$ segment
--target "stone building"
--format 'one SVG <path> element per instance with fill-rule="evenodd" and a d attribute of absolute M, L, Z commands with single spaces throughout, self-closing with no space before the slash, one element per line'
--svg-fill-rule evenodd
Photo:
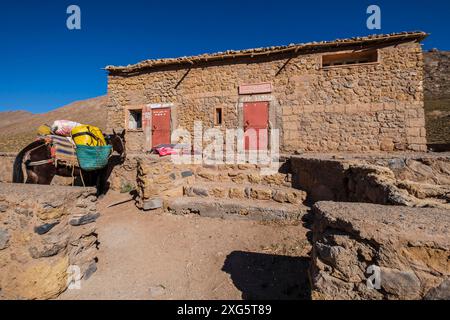
<path fill-rule="evenodd" d="M 108 66 L 108 93 L 110 100 L 107 114 L 109 129 L 125 128 L 127 132 L 127 145 L 130 152 L 146 151 L 159 143 L 169 143 L 171 131 L 180 127 L 192 131 L 195 120 L 201 120 L 204 127 L 213 127 L 223 130 L 227 128 L 262 129 L 268 128 L 269 134 L 279 128 L 281 152 L 290 153 L 297 151 L 320 152 L 352 151 L 357 152 L 409 150 L 426 151 L 426 138 L 423 102 L 423 56 L 420 42 L 428 36 L 422 31 L 384 35 L 378 35 L 341 40 L 235 51 L 231 51 L 170 59 L 147 60 L 130 66 Z"/>

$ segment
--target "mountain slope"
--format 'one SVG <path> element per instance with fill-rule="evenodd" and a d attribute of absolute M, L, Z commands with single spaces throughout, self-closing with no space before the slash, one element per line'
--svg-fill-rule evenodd
<path fill-rule="evenodd" d="M 429 144 L 446 144 L 450 143 L 450 51 L 432 50 L 424 53 L 425 63 L 425 79 L 424 83 L 425 97 L 425 110 L 426 118 L 427 140 Z"/>
<path fill-rule="evenodd" d="M 53 121 L 62 119 L 69 120 L 100 127 L 103 131 L 106 127 L 106 116 L 107 96 L 102 96 L 81 101 L 77 101 L 62 107 L 43 114 L 35 114 L 24 111 L 16 111 L 0 112 L 0 152 L 14 152 L 20 150 L 34 140 L 36 136 L 36 131 L 39 126 L 43 124 L 47 124 L 51 125 Z"/>

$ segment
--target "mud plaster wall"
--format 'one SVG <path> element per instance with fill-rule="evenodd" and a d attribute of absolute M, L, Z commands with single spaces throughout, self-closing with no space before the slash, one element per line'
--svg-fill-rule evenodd
<path fill-rule="evenodd" d="M 130 75 L 110 74 L 108 78 L 108 92 L 109 96 L 108 119 L 109 130 L 125 127 L 124 107 L 157 103 L 170 103 L 176 107 L 178 126 L 192 131 L 195 120 L 202 120 L 204 127 L 214 127 L 214 108 L 223 107 L 223 126 L 218 129 L 238 128 L 242 123 L 242 101 L 268 101 L 271 109 L 271 127 L 280 129 L 281 152 L 308 151 L 318 151 L 425 150 L 426 146 L 423 100 L 423 58 L 420 43 L 405 43 L 394 46 L 379 48 L 379 63 L 321 69 L 321 58 L 324 53 L 308 54 L 290 54 L 253 58 L 238 58 L 224 62 L 206 63 L 189 68 L 183 66 L 167 67 L 143 71 Z M 237 93 L 240 84 L 272 83 L 273 92 L 260 96 L 244 96 Z M 144 132 L 128 132 L 127 147 L 129 151 L 140 151 L 146 149 Z"/>

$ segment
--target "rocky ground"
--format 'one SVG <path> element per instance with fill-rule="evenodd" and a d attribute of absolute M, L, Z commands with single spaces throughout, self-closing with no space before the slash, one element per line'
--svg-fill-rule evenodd
<path fill-rule="evenodd" d="M 308 230 L 301 225 L 288 225 L 239 220 L 227 220 L 190 216 L 178 216 L 153 212 L 143 213 L 130 202 L 107 208 L 108 204 L 127 198 L 124 194 L 113 193 L 107 196 L 98 206 L 102 215 L 97 221 L 98 238 L 100 242 L 98 256 L 98 268 L 88 281 L 83 281 L 81 290 L 68 290 L 59 299 L 270 299 L 310 299 L 310 290 L 307 272 L 309 265 L 308 254 L 311 248 L 306 236 Z"/>
<path fill-rule="evenodd" d="M 313 207 L 314 222 L 313 227 L 313 244 L 311 268 L 311 276 L 313 284 L 313 298 L 319 299 L 450 299 L 450 236 L 450 210 L 434 208 L 411 208 L 400 206 L 384 206 L 372 204 L 320 202 Z M 377 290 L 369 288 L 367 284 L 368 277 Z M 379 270 L 375 275 L 375 267 Z M 378 279 L 369 277 L 373 275 Z"/>

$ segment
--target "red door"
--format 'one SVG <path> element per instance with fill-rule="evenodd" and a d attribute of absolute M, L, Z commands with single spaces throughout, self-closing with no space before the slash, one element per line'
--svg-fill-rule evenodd
<path fill-rule="evenodd" d="M 171 117 L 170 108 L 158 108 L 156 109 L 152 109 L 152 143 L 153 147 L 154 147 L 160 144 L 169 144 L 171 139 L 170 140 L 171 131 L 170 129 L 171 125 L 170 121 Z"/>
<path fill-rule="evenodd" d="M 269 113 L 268 102 L 252 102 L 250 103 L 244 103 L 244 121 L 245 143 L 245 150 L 266 150 L 268 146 L 268 127 Z"/>

